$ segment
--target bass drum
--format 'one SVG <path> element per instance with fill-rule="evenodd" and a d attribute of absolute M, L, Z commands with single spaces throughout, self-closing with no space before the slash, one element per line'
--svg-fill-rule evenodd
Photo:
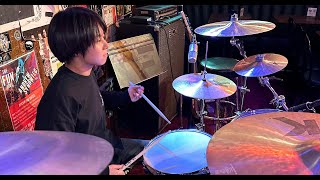
<path fill-rule="evenodd" d="M 241 119 L 245 117 L 250 116 L 257 114 L 262 114 L 274 112 L 280 112 L 283 110 L 277 109 L 258 109 L 254 110 L 247 110 L 243 112 L 238 116 L 231 121 L 231 122 L 237 120 Z"/>
<path fill-rule="evenodd" d="M 143 164 L 150 173 L 154 175 L 196 175 L 210 175 L 207 165 L 206 154 L 207 147 L 212 136 L 204 132 L 194 129 L 183 129 L 181 130 L 175 130 L 167 133 L 157 144 L 153 144 L 155 140 L 163 136 L 163 134 L 159 135 L 149 142 L 149 143 L 146 147 L 153 145 L 143 156 Z"/>

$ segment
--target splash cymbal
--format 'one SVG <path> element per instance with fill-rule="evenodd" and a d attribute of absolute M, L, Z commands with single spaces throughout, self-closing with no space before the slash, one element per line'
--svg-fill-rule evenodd
<path fill-rule="evenodd" d="M 206 68 L 210 69 L 211 70 L 226 70 L 233 71 L 234 66 L 238 63 L 238 60 L 236 59 L 224 57 L 212 57 L 207 59 L 207 63 L 206 60 L 206 59 L 201 60 L 200 64 L 204 67 L 206 62 Z"/>
<path fill-rule="evenodd" d="M 275 28 L 277 26 L 273 23 L 265 21 L 253 20 L 238 20 L 238 19 L 237 15 L 233 15 L 230 20 L 231 21 L 224 21 L 212 23 L 204 25 L 201 26 L 195 29 L 194 32 L 200 35 L 214 37 L 233 37 L 250 35 L 257 34 L 269 31 Z"/>
<path fill-rule="evenodd" d="M 234 174 L 243 175 L 307 175 L 320 174 L 320 166 L 319 162 L 320 154 L 320 114 L 315 113 L 297 112 L 274 112 L 270 113 L 249 116 L 239 119 L 228 124 L 219 129 L 213 136 L 208 145 L 206 155 L 210 174 L 226 174 L 230 175 Z"/>
<path fill-rule="evenodd" d="M 0 132 L 0 174 L 5 175 L 98 175 L 106 168 L 113 158 L 114 151 L 112 145 L 104 139 L 89 135 L 78 133 L 59 131 L 12 131 L 8 132 Z"/>
<path fill-rule="evenodd" d="M 219 75 L 206 73 L 204 80 L 204 76 L 200 73 L 193 73 L 191 74 L 186 74 L 179 77 L 174 80 L 172 84 L 174 89 L 181 94 L 185 96 L 197 99 L 218 99 L 230 96 L 236 92 L 237 88 L 236 84 L 231 80 L 225 77 Z"/>
<path fill-rule="evenodd" d="M 244 59 L 238 62 L 234 67 L 234 71 L 238 74 L 242 76 L 249 77 L 257 77 L 266 76 L 277 72 L 283 69 L 287 66 L 288 62 L 287 58 L 279 54 L 270 53 L 266 53 L 264 54 L 260 54 L 251 56 Z"/>

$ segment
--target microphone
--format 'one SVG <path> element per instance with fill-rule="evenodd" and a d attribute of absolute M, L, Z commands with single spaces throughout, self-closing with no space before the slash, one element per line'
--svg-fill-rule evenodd
<path fill-rule="evenodd" d="M 188 62 L 191 63 L 195 63 L 197 59 L 198 51 L 198 45 L 196 40 L 196 36 L 194 34 L 192 41 L 189 46 L 188 58 Z"/>
<path fill-rule="evenodd" d="M 291 112 L 307 109 L 310 110 L 314 108 L 315 107 L 320 105 L 320 99 L 317 100 L 312 102 L 308 102 L 301 104 L 300 104 L 296 106 L 291 107 L 287 110 Z"/>

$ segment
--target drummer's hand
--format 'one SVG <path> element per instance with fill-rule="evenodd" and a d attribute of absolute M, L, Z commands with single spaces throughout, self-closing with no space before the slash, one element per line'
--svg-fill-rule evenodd
<path fill-rule="evenodd" d="M 133 86 L 129 86 L 128 91 L 131 101 L 134 102 L 138 101 L 142 96 L 142 95 L 144 92 L 144 87 L 139 85 L 135 85 Z"/>
<path fill-rule="evenodd" d="M 122 163 L 121 165 L 117 164 L 112 164 L 110 165 L 109 166 L 109 175 L 125 175 L 125 172 L 122 170 L 120 169 L 123 168 L 124 165 Z"/>

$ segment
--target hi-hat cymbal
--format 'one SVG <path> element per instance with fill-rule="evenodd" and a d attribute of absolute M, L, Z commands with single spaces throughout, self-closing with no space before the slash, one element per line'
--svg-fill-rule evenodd
<path fill-rule="evenodd" d="M 206 155 L 210 174 L 222 174 L 255 175 L 305 175 L 320 174 L 320 165 L 319 161 L 320 157 L 320 114 L 315 113 L 297 112 L 274 112 L 272 113 L 260 114 L 245 117 L 232 122 L 219 129 L 213 136 L 208 145 Z"/>
<path fill-rule="evenodd" d="M 200 26 L 194 30 L 197 34 L 205 36 L 216 37 L 230 37 L 243 36 L 257 34 L 269 31 L 275 28 L 277 26 L 273 23 L 265 21 L 253 20 L 238 20 L 237 16 L 232 16 L 230 21 L 224 21 L 212 23 Z"/>
<path fill-rule="evenodd" d="M 222 57 L 212 57 L 207 59 L 207 63 L 206 60 L 206 59 L 201 60 L 200 64 L 204 67 L 206 62 L 206 68 L 210 69 L 211 70 L 226 70 L 233 71 L 234 66 L 238 63 L 238 60 L 232 58 Z"/>
<path fill-rule="evenodd" d="M 272 53 L 266 53 L 264 54 L 260 54 L 251 56 L 244 59 L 240 61 L 235 65 L 234 70 L 236 73 L 242 76 L 249 77 L 257 77 L 266 76 L 277 72 L 283 69 L 287 66 L 288 62 L 287 58 L 281 55 Z"/>
<path fill-rule="evenodd" d="M 94 136 L 78 133 L 58 131 L 12 131 L 8 132 L 0 132 L 0 174 L 5 175 L 98 175 L 106 168 L 113 158 L 114 151 L 112 145 L 107 141 L 101 138 Z"/>
<path fill-rule="evenodd" d="M 204 76 L 200 73 L 193 73 L 191 74 L 186 74 L 179 77 L 174 80 L 172 84 L 174 89 L 181 94 L 185 96 L 197 99 L 218 99 L 230 96 L 236 92 L 237 88 L 236 84 L 231 80 L 225 77 L 219 75 L 206 73 L 204 80 Z"/>

